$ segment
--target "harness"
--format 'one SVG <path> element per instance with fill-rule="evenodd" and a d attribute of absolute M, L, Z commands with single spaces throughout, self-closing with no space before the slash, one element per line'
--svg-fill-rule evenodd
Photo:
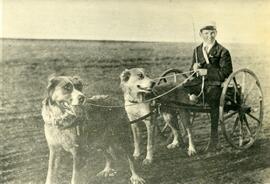
<path fill-rule="evenodd" d="M 170 93 L 176 89 L 180 87 L 185 83 L 192 78 L 193 74 L 195 74 L 195 72 L 191 72 L 193 73 L 182 82 L 176 85 L 176 86 L 160 95 L 158 95 L 150 99 L 146 100 L 144 100 L 141 102 L 130 100 L 129 102 L 132 104 L 124 105 L 104 105 L 96 104 L 91 102 L 87 102 L 89 105 L 98 107 L 111 108 L 123 108 L 127 106 L 132 106 L 137 104 L 150 102 L 157 99 L 161 98 L 161 97 L 166 95 Z M 160 110 L 160 105 L 155 105 L 157 106 L 151 106 L 153 107 L 153 111 L 152 109 L 151 112 L 137 119 L 128 122 L 131 124 L 137 123 L 149 117 L 158 112 L 159 114 Z M 202 92 L 200 93 L 203 93 L 204 84 L 204 80 L 203 78 Z M 156 79 L 160 79 L 165 78 L 167 77 L 160 77 Z M 190 73 L 190 71 L 188 72 L 183 72 L 186 73 Z M 177 75 L 182 75 L 183 73 L 179 74 Z M 172 76 L 174 76 L 173 74 Z M 170 75 L 169 77 L 171 77 Z M 91 99 L 90 97 L 89 99 Z M 203 95 L 204 97 L 204 94 Z"/>
<path fill-rule="evenodd" d="M 151 116 L 157 112 L 158 110 L 158 106 L 156 106 L 152 109 L 154 110 L 152 110 L 147 114 L 137 119 L 130 121 L 129 122 L 130 124 L 134 124 L 139 122 Z M 135 101 L 130 101 L 128 102 L 135 103 L 140 103 Z"/>
<path fill-rule="evenodd" d="M 137 119 L 130 121 L 128 122 L 131 124 L 137 123 L 142 121 L 143 120 L 144 120 L 149 117 L 156 113 L 158 109 L 158 106 L 151 106 L 153 110 L 152 110 L 147 114 L 141 117 L 140 117 Z M 140 102 L 133 100 L 129 100 L 129 102 L 135 105 L 135 104 L 139 104 Z"/>
<path fill-rule="evenodd" d="M 138 123 L 138 122 L 143 120 L 151 116 L 156 113 L 156 109 L 154 109 L 154 110 L 147 114 L 135 120 L 128 122 L 131 124 L 133 124 Z"/>

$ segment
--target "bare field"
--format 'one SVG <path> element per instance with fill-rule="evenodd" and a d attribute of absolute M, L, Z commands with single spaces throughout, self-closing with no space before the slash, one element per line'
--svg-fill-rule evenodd
<path fill-rule="evenodd" d="M 119 75 L 125 68 L 138 67 L 146 68 L 152 78 L 158 77 L 165 70 L 171 68 L 178 68 L 184 71 L 188 70 L 192 52 L 193 44 L 185 43 L 157 43 L 133 42 L 85 41 L 70 41 L 60 40 L 56 41 L 44 40 L 10 40 L 2 39 L 3 56 L 1 61 L 0 110 L 0 140 L 1 158 L 0 183 L 44 183 L 47 171 L 48 151 L 43 129 L 43 122 L 40 114 L 41 102 L 45 95 L 48 76 L 52 74 L 79 75 L 83 80 L 85 85 L 84 92 L 88 97 L 98 94 L 108 94 L 118 99 L 122 104 L 122 98 L 119 86 Z M 148 183 L 172 184 L 183 183 L 270 183 L 270 126 L 268 125 L 270 109 L 270 101 L 268 93 L 270 92 L 269 77 L 269 54 L 263 51 L 269 49 L 238 44 L 224 44 L 231 52 L 233 60 L 234 70 L 241 68 L 249 68 L 257 74 L 262 85 L 265 99 L 265 112 L 262 132 L 258 141 L 250 149 L 243 151 L 232 149 L 221 135 L 221 141 L 224 148 L 220 152 L 208 154 L 202 153 L 192 157 L 188 157 L 183 149 L 167 150 L 162 143 L 162 139 L 157 136 L 156 154 L 154 164 L 150 166 L 140 166 L 139 171 Z M 86 165 L 84 169 L 84 178 L 87 182 L 96 184 L 107 183 L 123 184 L 128 182 L 129 175 L 126 164 L 121 161 L 115 166 L 118 171 L 117 177 L 107 179 L 94 177 L 104 167 L 104 160 L 96 150 L 91 150 L 86 159 Z M 195 144 L 199 150 L 204 148 L 207 143 L 210 123 L 205 116 L 200 116 L 193 125 Z M 69 183 L 71 175 L 71 157 L 67 154 L 64 159 L 59 178 L 59 183 Z"/>

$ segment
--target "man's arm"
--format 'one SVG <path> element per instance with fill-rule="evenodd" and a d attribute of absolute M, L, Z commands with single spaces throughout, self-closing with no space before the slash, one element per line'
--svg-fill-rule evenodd
<path fill-rule="evenodd" d="M 219 62 L 219 66 L 221 67 L 217 68 L 211 67 L 209 64 L 207 67 L 208 71 L 207 72 L 207 78 L 211 81 L 218 81 L 223 82 L 226 78 L 230 77 L 229 76 L 232 72 L 233 71 L 231 58 L 230 54 L 228 50 L 224 49 L 223 51 L 222 49 L 221 57 Z"/>

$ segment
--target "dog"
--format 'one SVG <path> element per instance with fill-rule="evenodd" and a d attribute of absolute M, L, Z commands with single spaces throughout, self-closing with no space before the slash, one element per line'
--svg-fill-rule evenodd
<path fill-rule="evenodd" d="M 148 114 L 151 112 L 151 102 L 145 99 L 152 98 L 165 92 L 173 88 L 175 86 L 173 84 L 167 85 L 156 85 L 153 79 L 149 78 L 146 74 L 144 68 L 133 68 L 131 69 L 125 69 L 120 75 L 120 85 L 124 94 L 125 109 L 130 121 L 132 121 Z M 169 144 L 167 146 L 168 149 L 172 149 L 179 146 L 179 131 L 175 125 L 178 124 L 178 117 L 179 115 L 185 128 L 189 139 L 188 154 L 190 156 L 196 153 L 195 147 L 193 143 L 190 122 L 189 113 L 186 109 L 174 110 L 167 108 L 165 104 L 169 103 L 170 98 L 177 99 L 181 101 L 185 102 L 189 100 L 189 96 L 181 89 L 177 89 L 174 93 L 170 93 L 161 98 L 156 99 L 155 102 L 161 104 L 160 110 L 163 117 L 167 125 L 171 128 L 173 135 L 173 141 Z M 147 150 L 146 157 L 143 161 L 144 164 L 148 164 L 152 163 L 153 159 L 153 138 L 154 124 L 151 118 L 146 118 L 148 119 L 143 120 L 146 126 L 147 130 Z M 138 125 L 134 123 L 131 125 L 133 134 L 134 142 L 134 149 L 133 156 L 136 160 L 141 154 L 140 147 L 140 131 Z"/>
<path fill-rule="evenodd" d="M 100 150 L 102 150 L 104 156 L 106 161 L 105 166 L 103 170 L 96 175 L 99 176 L 104 176 L 102 177 L 114 176 L 116 172 L 113 168 L 113 162 L 119 159 L 123 159 L 128 163 L 131 174 L 130 180 L 132 184 L 144 184 L 145 180 L 137 174 L 135 165 L 134 160 L 131 154 L 131 134 L 130 127 L 127 123 L 128 119 L 123 108 L 121 108 L 121 104 L 119 103 L 119 99 L 114 99 L 113 97 L 106 95 L 97 95 L 92 97 L 88 100 L 89 106 L 87 106 L 87 114 L 89 115 L 90 129 L 95 129 L 96 133 L 89 134 L 88 140 L 93 140 L 92 136 L 93 137 L 98 137 L 96 144 Z M 110 107 L 111 105 L 115 105 L 118 104 L 118 107 Z"/>
<path fill-rule="evenodd" d="M 152 88 L 156 83 L 147 76 L 142 68 L 133 68 L 135 69 L 126 70 L 121 73 L 120 77 L 120 81 L 121 81 L 120 85 L 124 94 L 125 107 L 129 120 L 133 121 L 150 113 L 151 109 L 150 102 L 140 103 L 144 101 L 144 97 L 146 93 L 151 93 Z M 150 117 L 143 120 L 146 126 L 147 130 L 147 151 L 145 159 L 143 160 L 143 164 L 147 165 L 152 163 L 153 159 L 153 138 L 154 126 Z M 134 141 L 134 148 L 133 157 L 137 160 L 140 156 L 141 153 L 140 148 L 140 133 L 139 126 L 135 123 L 131 125 Z"/>
<path fill-rule="evenodd" d="M 79 165 L 80 167 L 79 153 L 81 146 L 81 136 L 78 135 L 82 133 L 80 129 L 83 125 L 85 119 L 82 107 L 85 102 L 85 97 L 82 91 L 82 84 L 81 80 L 77 77 L 60 76 L 56 77 L 50 77 L 47 88 L 47 93 L 46 97 L 43 101 L 42 106 L 42 116 L 45 123 L 44 125 L 45 135 L 49 149 L 49 160 L 47 176 L 46 180 L 46 184 L 51 184 L 56 182 L 56 178 L 58 169 L 60 162 L 61 156 L 61 152 L 64 150 L 71 153 L 73 157 L 73 163 L 72 184 L 78 183 L 79 179 L 78 173 Z"/>
<path fill-rule="evenodd" d="M 96 175 L 101 176 L 110 176 L 114 174 L 114 170 L 111 168 L 112 162 L 117 156 L 114 155 L 123 155 L 126 160 L 128 161 L 132 175 L 130 179 L 133 184 L 141 184 L 145 183 L 144 179 L 139 176 L 135 171 L 135 167 L 132 158 L 129 157 L 124 146 L 119 146 L 119 142 L 125 142 L 122 144 L 127 145 L 131 143 L 124 144 L 128 137 L 121 138 L 117 137 L 113 130 L 117 128 L 116 123 L 120 124 L 119 117 L 125 113 L 119 112 L 115 112 L 115 109 L 102 108 L 93 106 L 87 106 L 86 98 L 82 91 L 83 87 L 82 81 L 78 77 L 62 76 L 54 76 L 49 79 L 46 98 L 42 101 L 42 116 L 45 123 L 44 125 L 45 135 L 49 149 L 49 160 L 46 184 L 50 184 L 57 183 L 57 172 L 59 167 L 61 156 L 61 152 L 64 150 L 71 153 L 73 157 L 73 167 L 71 183 L 74 184 L 83 183 L 80 180 L 80 170 L 82 167 L 84 161 L 81 153 L 83 153 L 93 141 L 93 137 L 98 137 L 99 145 L 106 159 L 106 164 L 104 169 Z M 108 101 L 106 96 L 95 96 L 90 99 L 90 102 L 101 104 Z M 123 152 L 123 154 L 118 154 L 117 151 Z M 115 113 L 121 113 L 117 117 Z M 98 130 L 95 135 L 94 130 Z M 128 129 L 122 132 L 128 132 Z M 105 112 L 108 116 L 104 116 Z"/>

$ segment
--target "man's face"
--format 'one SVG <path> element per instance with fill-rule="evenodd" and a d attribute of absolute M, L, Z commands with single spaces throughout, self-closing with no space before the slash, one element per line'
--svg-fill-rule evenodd
<path fill-rule="evenodd" d="M 208 44 L 212 44 L 215 40 L 217 33 L 217 31 L 215 30 L 202 30 L 200 33 L 200 35 L 204 42 Z"/>

